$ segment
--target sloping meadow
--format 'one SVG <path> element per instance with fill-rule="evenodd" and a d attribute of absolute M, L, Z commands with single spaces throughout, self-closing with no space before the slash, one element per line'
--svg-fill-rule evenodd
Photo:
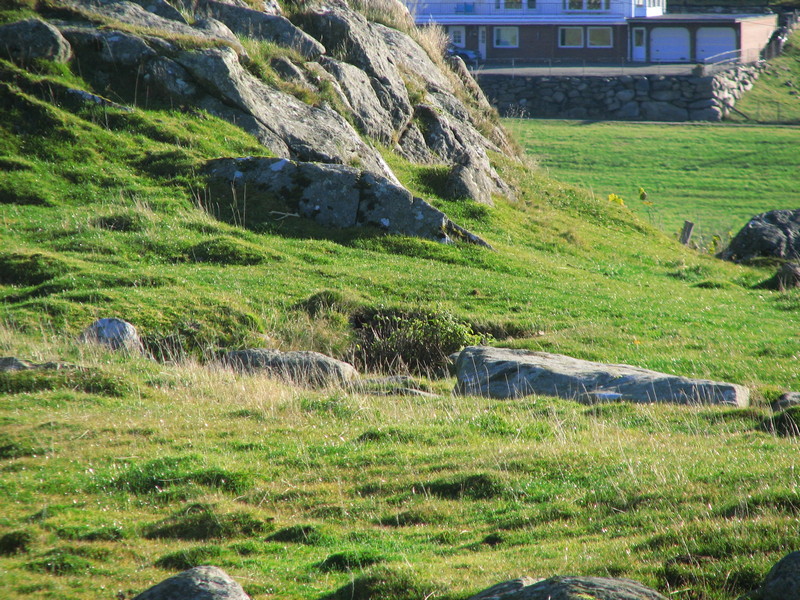
<path fill-rule="evenodd" d="M 442 199 L 443 168 L 414 165 L 386 151 L 385 158 L 404 185 L 489 242 L 495 250 L 386 235 L 366 227 L 334 232 L 282 215 L 254 231 L 215 219 L 199 167 L 211 157 L 268 155 L 252 136 L 199 110 L 63 106 L 40 91 L 88 85 L 64 67 L 43 63 L 30 73 L 3 61 L 0 202 L 0 355 L 63 365 L 55 370 L 0 373 L 0 587 L 7 598 L 130 598 L 171 573 L 200 564 L 219 564 L 257 598 L 465 598 L 505 578 L 578 574 L 630 577 L 678 598 L 731 599 L 750 589 L 795 542 L 799 502 L 793 428 L 773 421 L 768 404 L 784 391 L 798 388 L 797 293 L 755 289 L 773 270 L 725 264 L 677 245 L 620 206 L 550 179 L 534 166 L 493 155 L 494 166 L 518 189 L 514 202 L 497 199 L 495 207 Z M 358 326 L 434 315 L 468 339 L 745 384 L 753 390 L 753 408 L 606 405 L 593 407 L 541 397 L 505 401 L 449 395 L 454 383 L 432 366 L 425 386 L 435 396 L 387 396 L 341 389 L 307 390 L 221 368 L 216 360 L 226 349 L 259 346 L 314 350 L 357 361 L 365 345 Z M 109 353 L 76 341 L 81 329 L 103 315 L 122 317 L 137 326 L 147 348 L 147 358 Z M 426 370 L 412 364 L 362 360 L 362 368 Z M 429 334 L 411 341 L 430 349 Z"/>

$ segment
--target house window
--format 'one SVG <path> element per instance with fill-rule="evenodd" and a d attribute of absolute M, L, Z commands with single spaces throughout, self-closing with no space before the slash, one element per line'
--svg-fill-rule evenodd
<path fill-rule="evenodd" d="M 521 0 L 505 0 L 504 7 L 507 9 L 520 9 L 522 8 L 522 4 Z"/>
<path fill-rule="evenodd" d="M 563 6 L 565 10 L 578 11 L 589 11 L 610 10 L 610 0 L 563 0 Z"/>
<path fill-rule="evenodd" d="M 465 26 L 448 26 L 448 32 L 452 45 L 458 47 L 464 47 L 465 43 Z"/>
<path fill-rule="evenodd" d="M 582 48 L 584 44 L 583 41 L 583 27 L 559 27 L 559 47 L 564 48 Z"/>
<path fill-rule="evenodd" d="M 609 48 L 613 47 L 613 38 L 612 29 L 609 27 L 587 27 L 587 46 L 591 48 Z"/>
<path fill-rule="evenodd" d="M 519 45 L 519 31 L 518 27 L 494 27 L 494 47 L 499 48 L 517 48 Z"/>
<path fill-rule="evenodd" d="M 536 9 L 537 7 L 536 0 L 527 0 L 527 8 L 530 9 Z"/>

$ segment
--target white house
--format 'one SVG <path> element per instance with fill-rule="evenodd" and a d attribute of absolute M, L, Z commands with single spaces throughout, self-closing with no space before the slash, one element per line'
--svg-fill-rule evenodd
<path fill-rule="evenodd" d="M 777 27 L 777 15 L 665 14 L 665 0 L 479 0 L 458 2 L 434 0 L 405 0 L 418 25 L 437 23 L 446 29 L 454 46 L 477 51 L 483 60 L 511 59 L 524 60 L 558 59 L 603 62 L 715 62 L 736 57 L 745 62 L 755 61 Z"/>

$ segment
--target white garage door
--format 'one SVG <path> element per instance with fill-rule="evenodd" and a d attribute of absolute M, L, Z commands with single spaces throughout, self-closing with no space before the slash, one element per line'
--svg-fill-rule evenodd
<path fill-rule="evenodd" d="M 687 62 L 691 60 L 690 53 L 690 37 L 688 29 L 680 27 L 655 27 L 651 33 L 651 61 L 656 62 Z"/>
<path fill-rule="evenodd" d="M 735 57 L 732 51 L 736 51 L 736 35 L 733 28 L 716 28 L 707 27 L 698 29 L 697 36 L 697 61 L 703 61 L 711 57 L 713 63 Z M 727 52 L 732 52 L 723 56 L 716 56 Z"/>

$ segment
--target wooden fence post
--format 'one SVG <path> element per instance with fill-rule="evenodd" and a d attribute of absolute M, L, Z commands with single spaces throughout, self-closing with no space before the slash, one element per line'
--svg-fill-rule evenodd
<path fill-rule="evenodd" d="M 688 245 L 692 235 L 694 227 L 694 223 L 685 220 L 684 224 L 683 229 L 680 236 L 680 243 L 684 245 Z"/>

